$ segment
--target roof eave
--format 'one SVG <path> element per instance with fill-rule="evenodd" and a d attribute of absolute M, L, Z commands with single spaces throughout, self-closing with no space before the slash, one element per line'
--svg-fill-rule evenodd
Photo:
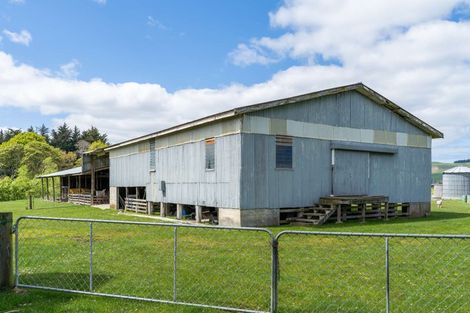
<path fill-rule="evenodd" d="M 357 90 L 359 92 L 364 95 L 380 103 L 389 109 L 393 112 L 399 115 L 413 125 L 430 135 L 433 139 L 444 138 L 444 134 L 440 131 L 428 124 L 423 121 L 411 113 L 407 111 L 392 101 L 381 95 L 365 85 L 361 83 Z"/>
<path fill-rule="evenodd" d="M 172 133 L 196 127 L 202 125 L 236 116 L 237 114 L 236 109 L 231 109 L 233 110 L 226 111 L 208 116 L 203 118 L 199 119 L 172 127 L 156 132 L 125 141 L 117 144 L 111 145 L 103 150 L 108 151 L 119 148 L 139 142 L 153 138 L 160 137 Z"/>

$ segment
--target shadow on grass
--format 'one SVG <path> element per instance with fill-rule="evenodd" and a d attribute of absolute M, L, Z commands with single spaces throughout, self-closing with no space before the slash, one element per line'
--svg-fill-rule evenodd
<path fill-rule="evenodd" d="M 89 273 L 65 273 L 54 272 L 48 273 L 21 274 L 20 276 L 19 283 L 23 285 L 30 285 L 35 286 L 57 288 L 69 290 L 90 291 L 90 277 Z M 101 274 L 93 274 L 93 289 L 96 290 L 113 278 L 113 276 Z"/>
<path fill-rule="evenodd" d="M 0 290 L 0 312 L 43 313 L 60 313 L 64 312 L 71 313 L 119 312 L 156 313 L 209 313 L 226 312 L 205 308 L 201 308 L 168 304 L 153 303 L 136 300 L 129 300 L 86 295 L 82 295 L 51 291 L 32 289 L 22 289 L 14 291 L 4 291 Z"/>
<path fill-rule="evenodd" d="M 60 209 L 69 208 L 77 208 L 77 205 L 79 208 L 79 205 L 74 204 L 65 202 L 62 204 L 63 203 L 52 204 L 48 204 L 42 205 L 34 204 L 32 212 L 33 211 L 42 210 Z M 25 209 L 30 212 L 32 211 L 26 207 Z"/>
<path fill-rule="evenodd" d="M 367 219 L 365 223 L 363 223 L 359 220 L 347 221 L 341 224 L 335 224 L 330 221 L 324 226 L 339 228 L 343 226 L 351 226 L 351 227 L 368 225 L 380 225 L 399 224 L 416 223 L 436 221 L 456 219 L 470 218 L 470 213 L 446 212 L 432 212 L 430 216 L 426 217 L 404 217 L 390 218 L 387 222 L 383 219 Z"/>

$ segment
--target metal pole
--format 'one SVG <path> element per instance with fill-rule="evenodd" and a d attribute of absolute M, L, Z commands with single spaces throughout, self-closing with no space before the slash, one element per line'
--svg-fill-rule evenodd
<path fill-rule="evenodd" d="M 385 237 L 385 258 L 386 278 L 386 312 L 389 313 L 390 313 L 390 286 L 389 267 L 389 238 L 387 237 Z"/>
<path fill-rule="evenodd" d="M 93 291 L 93 225 L 94 224 L 90 223 L 89 243 L 89 285 L 90 291 Z"/>
<path fill-rule="evenodd" d="M 173 267 L 173 301 L 176 302 L 177 300 L 177 228 L 175 225 L 174 230 L 174 240 Z"/>
<path fill-rule="evenodd" d="M 272 262 L 271 293 L 271 313 L 275 313 L 277 311 L 278 295 L 278 273 L 279 267 L 278 242 L 278 238 L 273 238 L 272 241 Z"/>
<path fill-rule="evenodd" d="M 335 166 L 335 149 L 331 149 L 331 179 L 330 194 L 333 195 L 334 195 L 335 190 L 334 189 L 334 184 Z"/>

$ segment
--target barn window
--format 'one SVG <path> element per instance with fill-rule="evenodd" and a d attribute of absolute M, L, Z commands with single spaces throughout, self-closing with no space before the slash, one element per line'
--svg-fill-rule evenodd
<path fill-rule="evenodd" d="M 150 170 L 155 170 L 156 168 L 156 152 L 155 148 L 156 148 L 155 142 L 155 138 L 151 138 L 149 141 L 150 161 L 149 159 L 149 162 Z"/>
<path fill-rule="evenodd" d="M 205 140 L 205 167 L 207 170 L 211 170 L 215 169 L 215 138 L 210 138 Z"/>
<path fill-rule="evenodd" d="M 282 136 L 278 135 L 276 138 L 276 168 L 281 169 L 291 169 L 293 164 L 293 156 L 292 141 L 293 143 L 292 137 L 288 136 Z"/>

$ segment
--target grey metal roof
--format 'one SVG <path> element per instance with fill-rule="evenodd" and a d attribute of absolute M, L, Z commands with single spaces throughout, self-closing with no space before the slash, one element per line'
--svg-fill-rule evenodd
<path fill-rule="evenodd" d="M 450 174 L 465 173 L 470 173 L 470 168 L 468 167 L 463 166 L 459 166 L 447 170 L 442 173 L 446 174 Z"/>
<path fill-rule="evenodd" d="M 69 169 L 56 172 L 38 176 L 40 178 L 46 178 L 51 177 L 66 176 L 77 175 L 82 174 L 82 167 L 80 166 L 78 167 L 77 167 Z"/>
<path fill-rule="evenodd" d="M 443 133 L 420 119 L 386 98 L 373 90 L 362 83 L 353 84 L 337 87 L 310 93 L 277 100 L 235 108 L 230 110 L 215 114 L 186 123 L 125 141 L 112 145 L 105 149 L 107 151 L 145 140 L 170 134 L 179 131 L 195 127 L 216 121 L 244 114 L 267 109 L 274 107 L 310 100 L 325 96 L 333 95 L 349 91 L 356 91 L 367 97 L 378 104 L 382 105 L 403 118 L 411 124 L 428 134 L 433 138 L 444 138 Z"/>

